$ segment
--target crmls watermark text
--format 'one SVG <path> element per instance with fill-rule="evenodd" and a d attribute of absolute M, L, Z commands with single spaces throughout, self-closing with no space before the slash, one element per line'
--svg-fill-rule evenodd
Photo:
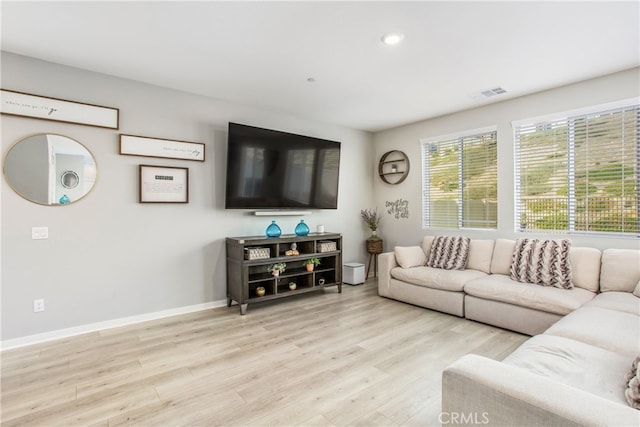
<path fill-rule="evenodd" d="M 439 420 L 442 425 L 467 425 L 471 424 L 480 425 L 485 425 L 489 423 L 489 416 L 488 412 L 484 412 L 480 413 L 476 412 L 471 412 L 467 413 L 461 412 L 441 412 L 439 415 Z"/>

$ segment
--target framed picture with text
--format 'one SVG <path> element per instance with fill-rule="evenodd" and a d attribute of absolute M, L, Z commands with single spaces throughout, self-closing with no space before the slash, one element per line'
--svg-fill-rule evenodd
<path fill-rule="evenodd" d="M 119 143 L 119 153 L 122 155 L 129 155 L 164 158 L 198 161 L 204 162 L 205 158 L 205 144 L 201 143 L 190 142 L 140 136 L 120 134 Z"/>
<path fill-rule="evenodd" d="M 139 203 L 189 203 L 189 185 L 188 168 L 145 165 L 139 165 Z"/>
<path fill-rule="evenodd" d="M 119 109 L 48 97 L 8 90 L 0 88 L 0 113 L 4 115 L 18 116 L 39 119 L 98 127 L 114 129 L 119 129 Z"/>

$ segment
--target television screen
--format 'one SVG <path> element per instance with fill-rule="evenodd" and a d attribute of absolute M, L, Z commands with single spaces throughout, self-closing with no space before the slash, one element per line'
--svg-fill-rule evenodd
<path fill-rule="evenodd" d="M 291 208 L 322 209 L 337 209 L 339 164 L 340 160 L 340 142 L 332 141 L 229 122 L 225 208 L 230 209 L 282 209 Z"/>

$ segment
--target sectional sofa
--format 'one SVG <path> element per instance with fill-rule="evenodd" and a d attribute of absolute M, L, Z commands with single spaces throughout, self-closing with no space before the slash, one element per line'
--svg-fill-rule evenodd
<path fill-rule="evenodd" d="M 527 334 L 533 336 L 501 362 L 476 355 L 466 355 L 443 371 L 442 410 L 446 424 L 457 425 L 487 424 L 492 425 L 640 425 L 640 407 L 640 381 L 634 360 L 640 356 L 640 250 L 568 248 L 572 288 L 568 289 L 512 280 L 517 241 L 511 240 L 470 240 L 465 269 L 453 270 L 425 266 L 435 238 L 427 235 L 420 245 L 396 248 L 379 256 L 378 292 L 382 296 Z"/>

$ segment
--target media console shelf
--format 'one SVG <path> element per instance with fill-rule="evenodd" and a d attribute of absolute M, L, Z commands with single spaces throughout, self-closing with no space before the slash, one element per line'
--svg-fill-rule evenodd
<path fill-rule="evenodd" d="M 276 238 L 269 238 L 261 236 L 237 237 L 226 237 L 227 276 L 227 303 L 229 307 L 234 300 L 240 305 L 240 314 L 245 315 L 248 304 L 296 295 L 321 290 L 327 287 L 338 286 L 338 292 L 342 293 L 342 235 L 335 233 L 310 233 L 306 236 L 286 235 Z M 273 276 L 267 269 L 273 263 L 286 263 L 286 270 L 278 276 Z M 311 258 L 318 258 L 320 262 L 313 271 L 308 272 L 303 262 Z M 289 255 L 285 254 L 291 250 L 294 243 L 299 254 Z M 288 285 L 292 282 L 296 284 L 296 289 L 292 291 Z M 264 295 L 259 296 L 257 290 L 264 287 Z"/>

